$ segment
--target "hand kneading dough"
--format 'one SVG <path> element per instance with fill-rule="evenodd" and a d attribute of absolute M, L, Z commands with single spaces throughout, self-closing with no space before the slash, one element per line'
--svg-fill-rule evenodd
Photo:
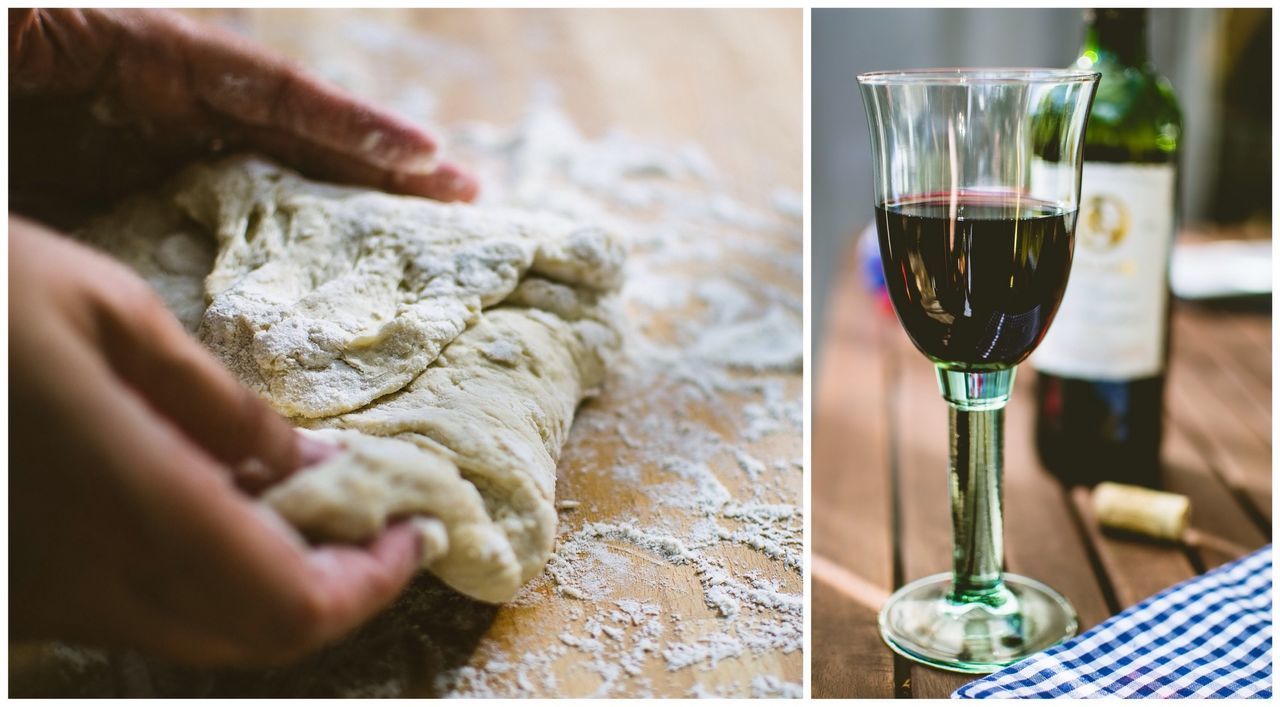
<path fill-rule="evenodd" d="M 620 344 L 609 300 L 621 280 L 623 251 L 607 232 L 541 214 L 451 205 L 311 182 L 265 161 L 241 157 L 191 167 L 158 193 L 135 198 L 88 228 L 81 236 L 134 266 L 161 294 L 178 317 L 248 385 L 298 424 L 344 448 L 342 454 L 273 488 L 262 499 L 311 538 L 344 541 L 368 540 L 393 518 L 413 516 L 423 538 L 423 565 L 457 590 L 486 601 L 506 601 L 544 566 L 553 545 L 555 467 L 577 406 L 603 379 L 607 360 Z"/>

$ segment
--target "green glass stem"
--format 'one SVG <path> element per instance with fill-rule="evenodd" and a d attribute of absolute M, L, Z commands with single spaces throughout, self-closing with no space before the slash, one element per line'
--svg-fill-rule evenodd
<path fill-rule="evenodd" d="M 1015 368 L 984 371 L 954 370 L 940 365 L 937 370 L 941 392 L 949 404 L 950 440 L 950 495 L 953 526 L 953 585 L 948 599 L 954 603 L 981 603 L 994 607 L 1004 606 L 1012 597 L 1002 581 L 1003 545 L 1002 485 L 1003 409 L 1008 400 L 1014 378 Z"/>

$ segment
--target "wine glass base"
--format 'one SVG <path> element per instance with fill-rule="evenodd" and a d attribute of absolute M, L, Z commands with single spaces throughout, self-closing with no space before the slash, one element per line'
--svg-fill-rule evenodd
<path fill-rule="evenodd" d="M 894 651 L 912 660 L 949 671 L 978 674 L 990 673 L 1073 637 L 1078 627 L 1075 611 L 1063 596 L 1045 585 L 1029 578 L 1007 574 L 1003 576 L 1006 590 L 991 603 L 950 601 L 952 574 L 945 573 L 930 576 L 907 584 L 892 595 L 879 614 L 881 636 Z"/>

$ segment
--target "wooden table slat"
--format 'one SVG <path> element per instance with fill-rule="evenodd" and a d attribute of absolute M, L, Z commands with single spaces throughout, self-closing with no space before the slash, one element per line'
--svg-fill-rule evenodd
<path fill-rule="evenodd" d="M 1213 471 L 1208 461 L 1176 427 L 1166 437 L 1163 452 L 1164 472 L 1163 481 L 1167 490 L 1193 498 L 1189 524 L 1195 532 L 1208 536 L 1206 543 L 1192 548 L 1201 570 L 1207 570 L 1237 558 L 1242 554 L 1267 543 L 1267 538 L 1241 506 L 1239 500 Z"/>
<path fill-rule="evenodd" d="M 1196 573 L 1180 546 L 1172 545 L 1161 545 L 1142 540 L 1113 539 L 1104 535 L 1094 518 L 1087 488 L 1077 487 L 1071 491 L 1071 500 L 1083 519 L 1083 526 L 1095 549 L 1117 603 L 1117 610 L 1123 610 L 1167 587 L 1190 578 Z"/>
<path fill-rule="evenodd" d="M 1200 380 L 1219 394 L 1234 401 L 1239 406 L 1241 418 L 1262 434 L 1264 440 L 1270 441 L 1271 395 L 1271 382 L 1268 367 L 1265 378 L 1258 375 L 1249 364 L 1241 365 L 1241 359 L 1256 363 L 1263 358 L 1254 344 L 1236 341 L 1232 335 L 1236 328 L 1230 325 L 1231 320 L 1195 318 L 1179 311 L 1173 318 L 1172 345 L 1176 356 L 1172 362 L 1179 367 L 1194 370 Z"/>
<path fill-rule="evenodd" d="M 1175 301 L 1174 317 L 1175 325 L 1171 347 L 1176 361 L 1189 337 L 1194 335 L 1213 347 L 1240 374 L 1264 389 L 1269 400 L 1272 377 L 1270 353 L 1271 349 L 1271 317 L 1263 313 L 1239 313 L 1221 312 L 1205 306 Z M 1184 336 L 1179 327 L 1183 322 L 1196 331 Z M 1270 406 L 1266 409 L 1269 417 Z"/>
<path fill-rule="evenodd" d="M 1022 367 L 1005 416 L 1005 539 L 1006 569 L 1043 582 L 1062 593 L 1077 611 L 1082 632 L 1111 616 L 1103 588 L 1091 568 L 1087 539 L 1082 537 L 1062 485 L 1041 466 L 1034 445 L 1034 372 L 1028 367 Z"/>
<path fill-rule="evenodd" d="M 813 645 L 823 647 L 815 652 L 811 666 L 814 698 L 836 698 L 854 695 L 867 698 L 890 698 L 894 696 L 893 671 L 893 655 L 879 638 L 877 626 L 877 610 L 854 601 L 815 576 L 812 586 L 812 604 L 815 615 L 823 617 L 821 621 L 814 620 L 812 639 Z"/>
<path fill-rule="evenodd" d="M 1176 368 L 1170 372 L 1169 382 L 1166 429 L 1172 428 L 1186 435 L 1202 452 L 1228 485 L 1240 495 L 1249 499 L 1254 510 L 1270 524 L 1271 512 L 1270 504 L 1272 485 L 1270 444 L 1257 439 L 1253 434 L 1243 431 L 1234 420 L 1230 405 L 1208 396 L 1213 393 L 1188 382 L 1196 374 Z"/>
<path fill-rule="evenodd" d="M 886 596 L 893 589 L 889 441 L 885 415 L 885 360 L 876 341 L 881 329 L 866 314 L 866 298 L 858 289 L 862 284 L 850 277 L 838 289 L 832 333 L 833 343 L 823 363 L 823 379 L 830 382 L 815 399 L 813 447 L 813 485 L 823 492 L 814 494 L 813 568 L 830 561 L 838 570 L 832 573 L 814 572 L 812 583 L 814 614 L 825 617 L 813 623 L 813 643 L 829 647 L 813 656 L 812 669 L 815 696 L 861 695 L 868 697 L 892 697 L 894 689 L 894 656 L 878 636 L 877 619 L 878 605 L 868 606 L 851 598 L 852 591 L 840 592 L 842 585 L 865 583 L 864 592 Z M 852 580 L 843 581 L 841 572 L 852 575 Z"/>
<path fill-rule="evenodd" d="M 1270 431 L 1269 416 L 1260 415 L 1254 405 L 1246 403 L 1221 374 L 1223 369 L 1216 362 L 1196 361 L 1192 358 L 1197 344 L 1188 344 L 1186 353 L 1181 352 L 1171 361 L 1167 383 L 1174 394 L 1182 396 L 1182 402 L 1194 401 L 1202 419 L 1219 421 L 1218 430 L 1231 436 L 1224 437 L 1223 442 L 1231 446 L 1250 450 L 1267 448 L 1270 443 Z M 1206 329 L 1187 339 L 1192 340 L 1213 335 L 1219 328 Z"/>

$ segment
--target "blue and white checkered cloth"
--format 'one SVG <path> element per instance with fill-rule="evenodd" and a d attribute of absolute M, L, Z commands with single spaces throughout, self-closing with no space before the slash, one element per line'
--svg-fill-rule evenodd
<path fill-rule="evenodd" d="M 960 688 L 952 697 L 969 698 L 1133 697 L 1138 698 L 1268 698 L 1272 697 L 1271 616 L 1271 546 L 1166 590 L 1121 613 L 1084 634 Z"/>

